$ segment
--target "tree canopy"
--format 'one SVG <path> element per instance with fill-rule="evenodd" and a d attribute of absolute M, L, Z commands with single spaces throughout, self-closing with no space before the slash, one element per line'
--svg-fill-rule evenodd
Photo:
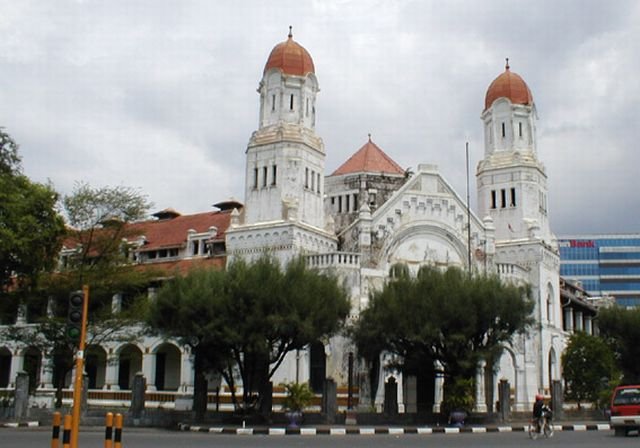
<path fill-rule="evenodd" d="M 373 292 L 369 305 L 362 313 L 352 333 L 360 354 L 371 361 L 383 351 L 398 355 L 400 368 L 404 368 L 406 361 L 417 356 L 422 357 L 423 362 L 440 362 L 445 377 L 445 396 L 447 382 L 452 386 L 458 378 L 474 378 L 479 361 L 483 359 L 490 361 L 497 360 L 503 348 L 515 333 L 524 330 L 530 322 L 533 303 L 528 297 L 528 288 L 503 283 L 497 276 L 472 276 L 457 268 L 449 268 L 445 271 L 429 266 L 422 267 L 414 277 L 405 266 L 395 266 L 392 270 L 392 277 L 382 290 Z"/>
<path fill-rule="evenodd" d="M 601 336 L 607 340 L 611 345 L 616 355 L 617 361 L 623 376 L 623 381 L 627 383 L 637 383 L 640 379 L 640 345 L 638 342 L 640 339 L 640 308 L 627 309 L 615 306 L 611 307 L 601 308 L 598 313 L 597 318 Z"/>
<path fill-rule="evenodd" d="M 61 242 L 61 238 L 64 233 L 64 223 L 62 217 L 56 211 L 58 196 L 51 185 L 33 182 L 22 173 L 17 143 L 0 127 L 0 293 L 9 287 L 13 290 L 33 287 L 37 282 L 37 276 L 52 267 L 56 261 Z"/>
<path fill-rule="evenodd" d="M 133 269 L 127 254 L 127 246 L 122 239 L 131 236 L 129 231 L 131 222 L 142 218 L 146 215 L 149 205 L 143 195 L 128 187 L 107 187 L 95 188 L 81 182 L 62 202 L 67 221 L 72 226 L 67 228 L 64 243 L 67 250 L 68 263 L 43 275 L 39 284 L 23 297 L 28 321 L 35 325 L 4 328 L 1 337 L 14 340 L 27 340 L 43 352 L 54 355 L 52 359 L 59 383 L 55 385 L 61 391 L 66 373 L 72 369 L 76 343 L 66 333 L 66 318 L 69 293 L 86 285 L 90 286 L 87 344 L 98 344 L 107 340 L 131 340 L 139 335 L 133 324 L 142 320 L 145 301 L 139 299 L 144 297 L 150 282 L 157 274 L 151 269 Z M 114 294 L 121 294 L 127 303 L 120 312 L 113 313 L 112 300 Z M 53 256 L 58 257 L 61 244 L 58 237 Z"/>
<path fill-rule="evenodd" d="M 602 338 L 581 332 L 576 332 L 571 336 L 566 349 L 562 356 L 563 375 L 567 385 L 565 394 L 567 398 L 575 400 L 580 408 L 581 403 L 588 402 L 597 404 L 603 391 L 607 389 L 610 382 L 616 383 L 619 375 L 613 351 Z"/>
<path fill-rule="evenodd" d="M 239 373 L 242 379 L 244 406 L 250 406 L 253 396 L 260 395 L 265 384 L 282 362 L 286 354 L 338 331 L 350 308 L 346 293 L 334 276 L 306 268 L 303 258 L 294 260 L 283 269 L 277 260 L 266 256 L 252 263 L 237 259 L 224 271 L 192 271 L 183 277 L 177 277 L 163 286 L 151 308 L 148 321 L 151 326 L 165 335 L 177 338 L 193 347 L 197 358 L 200 353 L 205 356 L 215 353 L 216 359 L 200 362 L 196 359 L 197 368 L 208 365 L 221 373 L 229 385 L 233 385 L 235 372 Z"/>

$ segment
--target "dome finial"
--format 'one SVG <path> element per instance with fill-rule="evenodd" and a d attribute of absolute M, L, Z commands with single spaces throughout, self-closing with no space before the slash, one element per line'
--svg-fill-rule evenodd
<path fill-rule="evenodd" d="M 509 63 L 509 59 L 508 57 L 504 59 L 506 60 L 505 70 L 509 70 L 510 68 Z"/>
<path fill-rule="evenodd" d="M 368 139 L 370 143 L 371 141 L 371 133 L 368 133 Z"/>
<path fill-rule="evenodd" d="M 290 39 L 293 37 L 292 32 L 292 27 L 290 24 L 289 28 L 289 32 L 288 37 Z"/>

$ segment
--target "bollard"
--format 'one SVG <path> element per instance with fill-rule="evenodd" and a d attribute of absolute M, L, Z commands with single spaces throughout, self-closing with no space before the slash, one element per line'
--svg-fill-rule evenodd
<path fill-rule="evenodd" d="M 105 419 L 105 435 L 104 448 L 112 448 L 113 444 L 113 413 L 107 412 Z"/>
<path fill-rule="evenodd" d="M 123 418 L 122 414 L 118 413 L 115 416 L 115 425 L 114 444 L 113 448 L 122 448 L 122 442 L 121 444 L 122 434 Z"/>
<path fill-rule="evenodd" d="M 59 448 L 60 427 L 61 421 L 61 416 L 60 412 L 54 412 L 53 414 L 52 433 L 51 448 Z"/>
<path fill-rule="evenodd" d="M 63 436 L 63 448 L 70 448 L 71 431 L 72 423 L 72 416 L 70 415 L 65 415 L 64 419 Z"/>

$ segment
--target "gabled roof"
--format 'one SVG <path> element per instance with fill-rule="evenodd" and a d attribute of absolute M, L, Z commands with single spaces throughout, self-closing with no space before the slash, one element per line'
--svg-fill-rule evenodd
<path fill-rule="evenodd" d="M 404 175 L 405 170 L 394 161 L 380 148 L 369 138 L 368 142 L 363 146 L 336 170 L 332 174 L 331 176 L 358 173 L 381 173 L 399 175 Z"/>

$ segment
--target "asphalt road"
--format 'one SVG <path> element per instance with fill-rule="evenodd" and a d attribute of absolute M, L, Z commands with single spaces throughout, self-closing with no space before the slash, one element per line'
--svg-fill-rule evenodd
<path fill-rule="evenodd" d="M 428 446 L 439 447 L 515 447 L 519 448 L 536 446 L 589 448 L 638 446 L 640 439 L 635 436 L 622 438 L 613 436 L 613 431 L 588 431 L 580 432 L 566 431 L 558 432 L 550 439 L 530 440 L 526 434 L 521 432 L 503 433 L 407 435 L 325 435 L 308 436 L 290 435 L 285 436 L 251 435 L 229 435 L 168 431 L 149 429 L 130 429 L 123 432 L 123 448 L 253 447 L 344 447 L 352 448 L 367 447 L 422 447 Z M 0 432 L 0 447 L 5 448 L 41 448 L 50 446 L 50 428 L 22 428 L 18 429 L 2 428 Z M 81 430 L 79 440 L 80 448 L 99 448 L 103 446 L 104 432 L 96 429 Z"/>

